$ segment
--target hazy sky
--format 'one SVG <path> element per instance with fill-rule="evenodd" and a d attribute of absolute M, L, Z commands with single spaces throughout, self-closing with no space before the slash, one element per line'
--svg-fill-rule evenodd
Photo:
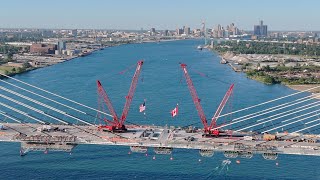
<path fill-rule="evenodd" d="M 264 20 L 264 23 L 268 25 L 269 30 L 320 30 L 320 0 L 1 0 L 0 7 L 0 28 L 92 28 L 115 29 L 149 29 L 154 26 L 157 29 L 175 29 L 184 25 L 194 28 L 200 28 L 202 20 L 205 20 L 207 27 L 211 28 L 219 24 L 224 26 L 233 22 L 241 29 L 248 30 L 252 30 L 254 24 L 257 24 L 259 20 Z"/>

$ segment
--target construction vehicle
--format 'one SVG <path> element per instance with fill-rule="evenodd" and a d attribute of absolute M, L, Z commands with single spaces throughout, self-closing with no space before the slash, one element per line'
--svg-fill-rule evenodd
<path fill-rule="evenodd" d="M 182 69 L 191 95 L 201 121 L 204 127 L 204 136 L 213 136 L 217 137 L 222 136 L 227 136 L 229 133 L 220 129 L 217 125 L 217 121 L 230 96 L 231 96 L 233 90 L 234 84 L 232 84 L 226 93 L 212 119 L 210 124 L 208 124 L 207 119 L 200 103 L 200 100 L 197 94 L 196 90 L 190 77 L 187 70 L 187 65 L 181 63 L 180 65 Z"/>
<path fill-rule="evenodd" d="M 97 128 L 100 130 L 105 130 L 115 132 L 126 132 L 127 130 L 124 124 L 128 114 L 129 110 L 134 94 L 137 84 L 143 63 L 143 61 L 138 61 L 136 70 L 133 76 L 130 88 L 128 93 L 126 97 L 126 101 L 123 110 L 121 117 L 119 118 L 116 112 L 113 107 L 112 103 L 107 94 L 100 81 L 98 80 L 97 79 L 98 96 L 99 94 L 98 103 L 99 109 L 100 111 L 104 111 L 104 106 L 103 102 L 105 103 L 107 107 L 113 118 L 114 119 L 110 120 L 105 117 L 103 119 L 105 123 L 105 125 L 101 125 Z"/>

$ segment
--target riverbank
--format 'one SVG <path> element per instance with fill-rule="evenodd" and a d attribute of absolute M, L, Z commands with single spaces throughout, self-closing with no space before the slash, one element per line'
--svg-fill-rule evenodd
<path fill-rule="evenodd" d="M 318 85 L 287 85 L 287 87 L 288 87 L 295 90 L 300 91 L 304 91 L 312 88 L 316 88 L 315 89 L 313 89 L 309 91 L 308 92 L 312 93 L 313 97 L 317 99 L 320 99 L 320 84 L 316 84 Z M 315 87 L 319 87 L 317 88 Z"/>
<path fill-rule="evenodd" d="M 117 42 L 112 44 L 108 44 L 103 46 L 99 48 L 93 49 L 88 50 L 87 52 L 81 53 L 75 56 L 65 56 L 59 60 L 50 60 L 52 59 L 56 59 L 56 57 L 48 56 L 49 57 L 43 56 L 33 56 L 31 57 L 36 58 L 40 57 L 46 61 L 41 61 L 41 63 L 38 62 L 39 64 L 28 68 L 16 67 L 5 65 L 1 65 L 0 68 L 0 73 L 7 75 L 12 76 L 19 74 L 22 74 L 31 71 L 41 68 L 43 68 L 68 61 L 78 58 L 89 56 L 95 52 L 103 50 L 107 48 L 131 44 L 151 43 L 166 42 L 172 41 L 185 40 L 185 39 L 178 38 L 180 39 L 169 39 L 149 40 L 139 41 L 129 42 L 131 41 L 125 42 Z"/>
<path fill-rule="evenodd" d="M 292 89 L 299 91 L 303 91 L 319 86 L 320 67 L 314 64 L 307 66 L 299 65 L 296 67 L 290 65 L 294 64 L 291 62 L 286 66 L 279 66 L 276 62 L 265 60 L 266 59 L 270 59 L 272 55 L 267 54 L 262 56 L 260 55 L 249 55 L 245 54 L 237 55 L 233 53 L 229 52 L 225 53 L 219 52 L 213 49 L 214 48 L 206 47 L 210 50 L 217 54 L 221 58 L 220 63 L 223 64 L 227 64 L 236 72 L 246 73 L 246 76 L 249 78 L 265 84 L 282 84 Z M 309 92 L 314 94 L 315 98 L 320 99 L 320 87 L 309 91 Z M 260 61 L 263 57 L 265 61 Z M 270 68 L 270 62 L 273 65 Z M 312 84 L 317 81 L 319 83 Z M 248 64 L 252 63 L 250 67 Z M 250 59 L 254 57 L 254 60 Z M 297 63 L 303 63 L 302 61 Z M 255 68 L 252 64 L 255 64 Z"/>

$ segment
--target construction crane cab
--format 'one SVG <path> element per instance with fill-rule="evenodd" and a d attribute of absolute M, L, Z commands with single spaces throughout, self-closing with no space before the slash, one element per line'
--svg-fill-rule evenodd
<path fill-rule="evenodd" d="M 100 125 L 99 127 L 98 125 L 98 130 L 107 131 L 120 133 L 125 132 L 127 131 L 127 127 L 126 129 L 125 125 L 122 125 L 121 127 L 109 125 Z"/>

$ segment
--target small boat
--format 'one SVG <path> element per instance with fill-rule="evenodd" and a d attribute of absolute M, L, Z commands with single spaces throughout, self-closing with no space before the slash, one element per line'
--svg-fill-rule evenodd
<path fill-rule="evenodd" d="M 88 55 L 93 54 L 91 52 L 87 51 L 86 52 L 80 53 L 79 56 L 84 57 Z"/>
<path fill-rule="evenodd" d="M 132 152 L 139 153 L 146 153 L 148 149 L 147 147 L 143 146 L 131 146 L 130 149 Z"/>
<path fill-rule="evenodd" d="M 198 50 L 202 50 L 203 48 L 200 44 L 197 48 Z"/>

